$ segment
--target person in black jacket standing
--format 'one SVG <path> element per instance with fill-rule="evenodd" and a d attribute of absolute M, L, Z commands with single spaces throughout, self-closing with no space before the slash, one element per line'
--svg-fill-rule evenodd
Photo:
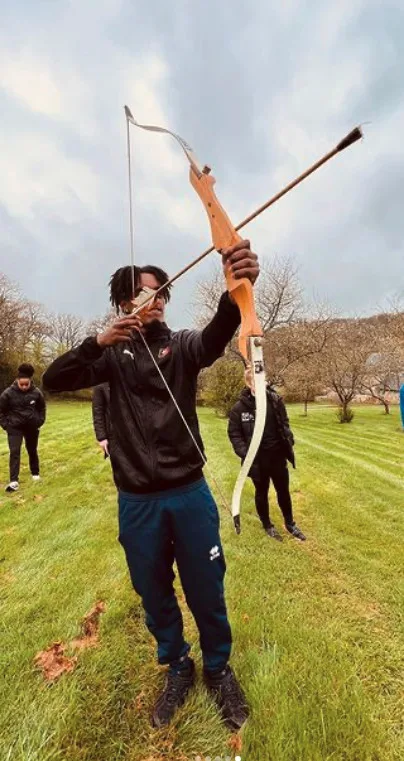
<path fill-rule="evenodd" d="M 10 470 L 10 481 L 6 488 L 6 492 L 16 492 L 19 487 L 19 480 L 21 446 L 24 439 L 29 459 L 30 470 L 34 481 L 40 480 L 39 467 L 38 449 L 39 430 L 46 420 L 46 404 L 42 393 L 33 383 L 34 368 L 31 364 L 23 363 L 18 367 L 18 376 L 14 383 L 3 392 L 0 397 L 0 424 L 7 433 L 10 456 L 9 464 Z"/>
<path fill-rule="evenodd" d="M 92 407 L 93 425 L 96 438 L 99 445 L 104 452 L 105 458 L 109 457 L 109 441 L 111 433 L 110 397 L 109 383 L 98 384 L 93 390 L 92 401 Z"/>
<path fill-rule="evenodd" d="M 281 536 L 271 521 L 269 513 L 269 487 L 272 480 L 277 495 L 278 503 L 283 515 L 286 530 L 297 539 L 304 541 L 306 537 L 294 522 L 289 483 L 288 460 L 295 468 L 294 440 L 283 400 L 268 383 L 267 388 L 267 409 L 265 427 L 260 446 L 249 474 L 254 484 L 256 510 L 266 533 L 272 538 L 282 541 Z M 252 437 L 255 419 L 255 399 L 252 387 L 250 370 L 246 370 L 245 377 L 247 386 L 242 392 L 239 400 L 231 410 L 228 425 L 228 435 L 236 454 L 244 461 Z"/>
<path fill-rule="evenodd" d="M 170 330 L 165 322 L 165 307 L 170 295 L 169 286 L 158 294 L 142 317 L 131 315 L 133 296 L 137 297 L 145 287 L 156 290 L 168 281 L 167 274 L 156 266 L 127 267 L 116 270 L 110 281 L 110 299 L 117 312 L 129 315 L 118 319 L 101 334 L 88 338 L 77 348 L 56 359 L 44 374 L 44 386 L 57 391 L 72 390 L 108 382 L 110 389 L 110 407 L 113 424 L 109 449 L 119 505 L 119 540 L 124 548 L 133 586 L 141 597 L 148 627 L 157 642 L 158 662 L 169 666 L 165 687 L 153 707 L 152 722 L 156 728 L 168 724 L 179 706 L 183 703 L 195 680 L 195 666 L 189 655 L 190 647 L 184 638 L 182 616 L 173 587 L 173 565 L 176 561 L 187 603 L 194 617 L 199 631 L 205 682 L 229 729 L 238 730 L 249 716 L 244 695 L 229 664 L 232 637 L 224 597 L 225 563 L 220 539 L 218 510 L 203 474 L 205 458 L 196 410 L 197 377 L 201 369 L 210 365 L 221 355 L 240 324 L 240 312 L 227 291 L 221 296 L 215 316 L 203 330 Z M 259 274 L 258 260 L 246 240 L 222 253 L 224 269 L 230 268 L 235 278 L 248 277 L 253 283 Z M 172 397 L 181 409 L 181 417 Z"/>

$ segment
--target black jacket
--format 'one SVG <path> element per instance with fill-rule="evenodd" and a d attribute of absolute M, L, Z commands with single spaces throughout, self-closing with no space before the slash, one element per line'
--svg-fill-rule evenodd
<path fill-rule="evenodd" d="M 109 383 L 105 383 L 97 386 L 93 389 L 92 404 L 93 425 L 97 441 L 109 440 L 111 435 L 110 397 Z"/>
<path fill-rule="evenodd" d="M 242 392 L 240 398 L 230 412 L 228 427 L 228 435 L 236 454 L 243 460 L 246 456 L 253 433 L 255 422 L 255 398 L 249 389 L 245 388 Z M 283 400 L 269 384 L 267 390 L 267 406 L 271 405 L 274 416 L 275 426 L 279 440 L 279 445 L 277 449 L 295 468 L 294 443 L 294 438 L 289 425 L 289 421 Z M 257 464 L 257 459 L 263 444 L 262 442 L 249 474 L 253 477 Z M 268 455 L 270 458 L 270 449 Z M 264 430 L 263 441 L 265 436 Z"/>
<path fill-rule="evenodd" d="M 46 406 L 44 397 L 41 391 L 33 383 L 28 391 L 21 391 L 18 386 L 17 381 L 4 390 L 0 397 L 0 425 L 5 431 L 22 430 L 26 428 L 34 428 L 38 429 L 44 424 L 46 416 Z"/>
<path fill-rule="evenodd" d="M 57 391 L 73 390 L 108 382 L 110 387 L 110 404 L 112 427 L 109 449 L 115 482 L 118 488 L 124 491 L 138 493 L 162 490 L 200 478 L 203 462 L 139 335 L 135 331 L 131 341 L 102 350 L 94 337 L 87 338 L 81 345 L 55 360 L 45 373 L 43 379 L 46 388 Z M 196 411 L 197 376 L 202 368 L 211 365 L 221 355 L 240 323 L 239 311 L 225 292 L 221 297 L 216 314 L 203 331 L 191 330 L 171 331 L 165 324 L 153 323 L 146 335 L 147 342 L 199 446 L 203 450 Z"/>

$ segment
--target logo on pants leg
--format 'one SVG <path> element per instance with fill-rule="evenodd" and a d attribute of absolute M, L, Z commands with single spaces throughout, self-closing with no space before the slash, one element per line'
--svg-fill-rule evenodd
<path fill-rule="evenodd" d="M 220 557 L 220 551 L 218 546 L 216 545 L 210 549 L 210 560 L 212 560 L 216 559 Z"/>

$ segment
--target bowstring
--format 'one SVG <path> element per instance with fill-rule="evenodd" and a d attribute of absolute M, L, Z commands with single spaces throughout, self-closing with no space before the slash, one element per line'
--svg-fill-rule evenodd
<path fill-rule="evenodd" d="M 139 330 L 138 332 L 151 359 L 174 405 L 189 435 L 201 458 L 207 470 L 209 477 L 216 488 L 223 505 L 232 516 L 231 508 L 224 495 L 224 493 L 219 483 L 209 467 L 207 459 L 200 447 L 177 401 L 169 386 L 167 381 L 151 351 L 150 347 L 147 342 L 142 332 Z"/>
<path fill-rule="evenodd" d="M 131 278 L 132 280 L 132 298 L 135 299 L 135 276 L 134 272 L 135 268 L 134 247 L 134 236 L 133 213 L 132 181 L 132 168 L 131 153 L 130 130 L 130 125 L 128 117 L 126 115 L 127 137 L 127 151 L 128 173 L 129 204 L 129 221 L 130 243 Z"/>

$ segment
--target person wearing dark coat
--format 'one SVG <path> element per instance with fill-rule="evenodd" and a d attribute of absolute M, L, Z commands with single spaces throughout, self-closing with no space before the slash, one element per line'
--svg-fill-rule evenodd
<path fill-rule="evenodd" d="M 202 656 L 204 681 L 228 728 L 236 732 L 247 720 L 249 710 L 244 693 L 229 663 L 232 640 L 224 593 L 225 560 L 219 532 L 220 522 L 217 507 L 203 474 L 206 458 L 196 410 L 197 379 L 202 369 L 210 366 L 221 356 L 240 324 L 240 311 L 227 291 L 220 298 L 216 312 L 203 330 L 171 330 L 165 322 L 165 310 L 171 294 L 167 273 L 152 264 L 144 267 L 121 267 L 110 279 L 110 300 L 120 317 L 100 334 L 86 338 L 82 344 L 55 360 L 43 376 L 44 386 L 54 391 L 75 390 L 109 382 L 112 426 L 109 449 L 114 480 L 118 490 L 119 540 L 124 550 L 133 586 L 141 597 L 149 630 L 156 640 L 159 664 L 168 666 L 165 685 L 151 712 L 152 725 L 159 728 L 169 723 L 177 710 L 185 701 L 195 681 L 195 666 L 184 633 L 183 619 L 173 584 L 175 560 L 187 603 L 198 627 Z M 258 261 L 246 240 L 221 253 L 225 273 L 231 268 L 235 278 L 247 276 L 253 284 L 259 273 Z M 138 315 L 133 314 L 134 302 L 145 290 L 157 292 L 151 304 Z"/>
<path fill-rule="evenodd" d="M 110 390 L 108 382 L 94 386 L 92 400 L 92 407 L 93 425 L 96 438 L 99 445 L 104 452 L 104 458 L 109 457 L 109 444 L 111 433 L 110 395 Z"/>
<path fill-rule="evenodd" d="M 260 446 L 249 473 L 255 488 L 255 503 L 257 512 L 266 533 L 272 538 L 282 541 L 281 536 L 271 521 L 269 511 L 269 487 L 272 480 L 276 493 L 279 506 L 282 512 L 286 530 L 294 537 L 302 541 L 306 538 L 294 521 L 289 484 L 288 460 L 295 468 L 294 440 L 285 406 L 282 399 L 271 386 L 267 383 L 267 407 L 265 427 Z M 247 370 L 245 376 L 247 386 L 242 392 L 239 399 L 230 412 L 228 427 L 228 435 L 235 452 L 243 461 L 247 453 L 254 430 L 256 404 L 252 387 L 250 370 Z"/>
<path fill-rule="evenodd" d="M 5 490 L 10 493 L 16 492 L 19 487 L 19 479 L 21 446 L 24 439 L 29 459 L 29 465 L 33 480 L 37 482 L 40 478 L 39 471 L 38 444 L 39 430 L 46 420 L 46 406 L 44 397 L 40 389 L 35 386 L 32 380 L 34 369 L 32 365 L 23 362 L 18 369 L 18 376 L 12 385 L 3 391 L 0 397 L 0 425 L 7 432 L 10 455 L 9 462 L 10 480 Z"/>

